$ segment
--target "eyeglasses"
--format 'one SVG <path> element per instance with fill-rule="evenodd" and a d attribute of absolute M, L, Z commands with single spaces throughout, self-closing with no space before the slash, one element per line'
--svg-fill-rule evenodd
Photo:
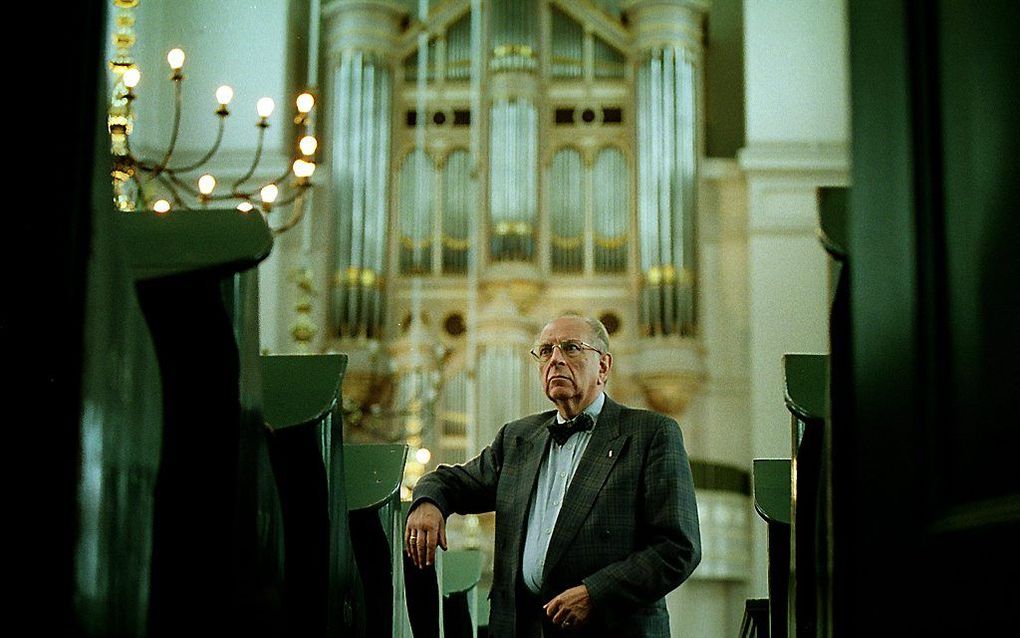
<path fill-rule="evenodd" d="M 542 363 L 548 362 L 552 357 L 554 349 L 558 347 L 565 358 L 570 359 L 576 359 L 580 358 L 585 350 L 591 350 L 596 352 L 601 356 L 604 352 L 582 341 L 576 340 L 566 340 L 556 343 L 548 343 L 537 345 L 529 352 L 536 360 Z"/>

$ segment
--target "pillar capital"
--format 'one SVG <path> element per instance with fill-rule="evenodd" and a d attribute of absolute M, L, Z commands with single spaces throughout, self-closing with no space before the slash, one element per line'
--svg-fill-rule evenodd
<path fill-rule="evenodd" d="M 704 47 L 704 18 L 710 6 L 710 0 L 632 0 L 623 5 L 623 10 L 627 15 L 634 37 L 634 46 L 643 52 L 653 51 L 668 47 L 681 47 L 700 54 Z"/>
<path fill-rule="evenodd" d="M 346 51 L 356 51 L 372 53 L 388 59 L 396 49 L 402 30 L 402 23 L 407 14 L 406 8 L 400 3 L 393 0 L 332 0 L 323 6 L 322 15 L 325 24 L 329 51 L 331 55 L 338 55 Z"/>

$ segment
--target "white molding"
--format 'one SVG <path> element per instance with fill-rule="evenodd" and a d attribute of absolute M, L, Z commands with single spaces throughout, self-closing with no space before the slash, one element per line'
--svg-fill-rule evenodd
<path fill-rule="evenodd" d="M 716 490 L 698 489 L 697 494 L 703 549 L 702 563 L 692 576 L 693 580 L 715 580 L 746 581 L 750 572 L 751 550 L 751 498 L 746 495 Z"/>
<path fill-rule="evenodd" d="M 702 181 L 732 181 L 741 180 L 744 175 L 741 165 L 736 159 L 724 158 L 703 157 L 699 159 L 699 173 Z"/>
<path fill-rule="evenodd" d="M 749 179 L 773 177 L 792 177 L 799 176 L 807 180 L 820 182 L 819 185 L 846 185 L 850 170 L 849 150 L 845 142 L 755 142 L 738 151 L 738 163 Z"/>
<path fill-rule="evenodd" d="M 766 142 L 747 146 L 738 153 L 739 164 L 746 177 L 748 188 L 748 230 L 755 235 L 803 235 L 816 233 L 818 226 L 817 188 L 825 186 L 847 186 L 849 181 L 849 152 L 846 144 L 839 142 Z"/>

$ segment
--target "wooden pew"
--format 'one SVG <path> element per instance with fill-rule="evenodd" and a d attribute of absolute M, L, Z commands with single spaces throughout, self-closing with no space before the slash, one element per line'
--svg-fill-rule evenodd
<path fill-rule="evenodd" d="M 347 635 L 352 629 L 351 612 L 357 575 L 350 538 L 344 472 L 341 385 L 347 362 L 347 355 L 274 355 L 261 357 L 265 422 L 268 430 L 270 458 L 281 500 L 284 525 L 284 604 L 287 634 L 297 636 Z"/>
<path fill-rule="evenodd" d="M 483 555 L 481 551 L 476 549 L 452 550 L 444 553 L 442 570 L 443 624 L 445 638 L 475 638 L 478 633 L 479 621 L 478 586 L 481 579 Z"/>
<path fill-rule="evenodd" d="M 849 409 L 852 382 L 847 376 L 848 366 L 841 364 L 849 360 L 850 342 L 850 296 L 848 238 L 849 214 L 849 188 L 821 188 L 818 193 L 820 214 L 821 242 L 830 258 L 830 279 L 833 283 L 829 323 L 830 351 L 825 411 L 826 425 L 823 433 L 821 473 L 825 484 L 822 488 L 831 497 L 824 499 L 818 520 L 825 522 L 825 530 L 819 533 L 820 544 L 817 551 L 819 572 L 817 630 L 819 635 L 831 635 L 835 626 L 837 577 L 839 561 L 837 551 L 838 504 L 833 479 L 833 469 L 840 462 L 838 456 L 840 436 L 846 434 L 837 431 L 839 421 L 832 415 L 848 413 Z M 844 455 L 854 454 L 848 446 L 842 446 Z"/>
<path fill-rule="evenodd" d="M 354 635 L 370 638 L 392 636 L 395 628 L 402 628 L 404 622 L 403 583 L 403 537 L 404 521 L 401 508 L 400 493 L 407 451 L 406 444 L 392 445 L 344 445 L 345 464 L 344 470 L 352 543 L 360 580 L 354 611 Z"/>
<path fill-rule="evenodd" d="M 825 559 L 829 542 L 829 524 L 827 520 L 830 464 L 824 453 L 826 401 L 828 386 L 828 356 L 821 354 L 788 354 L 784 356 L 785 402 L 791 414 L 791 532 L 789 599 L 790 604 L 789 631 L 794 636 L 815 636 L 820 617 L 823 623 L 827 613 L 829 585 Z"/>
<path fill-rule="evenodd" d="M 84 280 L 82 321 L 64 315 L 70 329 L 81 328 L 80 395 L 64 398 L 75 424 L 60 432 L 38 428 L 43 433 L 34 449 L 42 451 L 48 446 L 75 450 L 56 467 L 46 468 L 45 475 L 61 478 L 60 490 L 72 496 L 67 503 L 38 500 L 41 508 L 67 508 L 67 520 L 55 528 L 69 538 L 70 552 L 60 553 L 60 570 L 66 573 L 68 591 L 53 584 L 67 604 L 55 613 L 66 612 L 61 635 L 100 636 L 144 636 L 147 624 L 156 476 L 159 468 L 163 420 L 162 384 L 152 339 L 136 298 L 133 275 L 123 250 L 125 244 L 115 211 L 97 208 L 92 220 L 91 254 Z M 51 556 L 53 550 L 47 545 L 33 555 Z M 46 573 L 46 580 L 59 581 L 55 573 Z M 102 174 L 103 186 L 108 189 L 108 174 Z M 60 408 L 38 401 L 48 409 Z M 33 522 L 32 535 L 40 532 Z M 64 441 L 53 439 L 63 433 Z M 31 568 L 40 569 L 35 559 Z M 37 515 L 26 519 L 38 522 Z"/>
<path fill-rule="evenodd" d="M 754 459 L 752 473 L 754 505 L 757 513 L 766 521 L 768 528 L 768 630 L 770 636 L 787 637 L 788 592 L 790 576 L 790 525 L 791 521 L 790 496 L 791 463 L 789 459 Z"/>
<path fill-rule="evenodd" d="M 478 586 L 481 579 L 483 555 L 480 550 L 468 549 L 464 550 L 437 551 L 436 560 L 432 566 L 422 569 L 417 568 L 407 557 L 404 561 L 404 583 L 406 594 L 408 627 L 411 633 L 403 633 L 416 638 L 472 638 L 477 637 L 481 619 L 482 608 Z"/>
<path fill-rule="evenodd" d="M 739 632 L 739 638 L 769 638 L 769 611 L 768 607 L 769 603 L 769 598 L 746 599 L 744 614 Z"/>
<path fill-rule="evenodd" d="M 273 241 L 263 218 L 231 210 L 176 211 L 164 217 L 148 212 L 117 216 L 119 230 L 159 364 L 163 411 L 159 466 L 153 493 L 151 568 L 149 590 L 148 629 L 149 635 L 182 635 L 194 630 L 195 619 L 202 618 L 202 632 L 279 634 L 282 629 L 282 515 L 268 460 L 261 415 L 261 385 L 258 366 L 257 275 L 253 267 L 268 254 Z"/>

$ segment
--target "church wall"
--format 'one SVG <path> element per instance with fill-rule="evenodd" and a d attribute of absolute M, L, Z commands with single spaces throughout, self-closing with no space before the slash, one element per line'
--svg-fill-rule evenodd
<path fill-rule="evenodd" d="M 817 187 L 846 185 L 848 177 L 848 123 L 846 10 L 843 1 L 813 2 L 791 0 L 764 3 L 751 0 L 744 3 L 746 110 L 747 144 L 738 157 L 746 177 L 748 198 L 748 257 L 751 450 L 754 458 L 790 457 L 790 417 L 783 401 L 782 355 L 787 352 L 827 352 L 828 278 L 825 254 L 817 238 Z M 767 566 L 765 522 L 754 517 L 751 597 L 765 597 Z"/>
<path fill-rule="evenodd" d="M 746 133 L 749 146 L 761 142 L 804 142 L 833 141 L 845 143 L 848 138 L 849 114 L 846 10 L 844 0 L 780 0 L 764 2 L 744 0 L 746 115 Z"/>

